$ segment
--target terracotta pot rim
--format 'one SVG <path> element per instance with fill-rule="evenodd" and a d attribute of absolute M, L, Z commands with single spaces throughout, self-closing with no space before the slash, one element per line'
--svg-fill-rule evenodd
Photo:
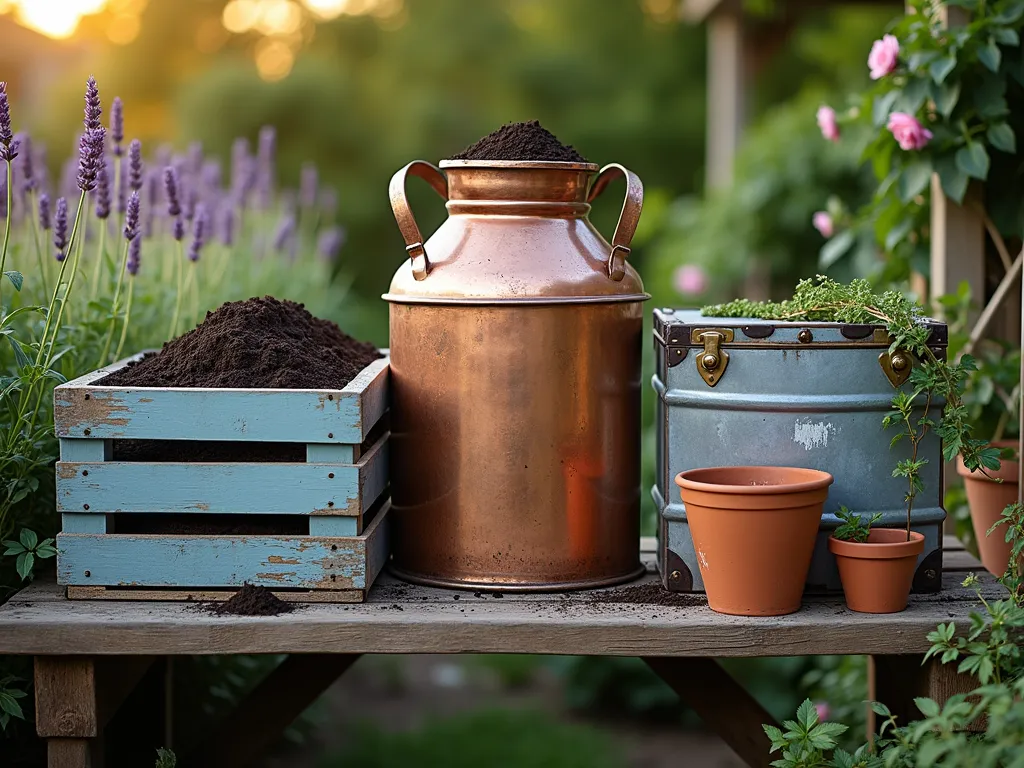
<path fill-rule="evenodd" d="M 678 473 L 675 477 L 675 483 L 682 489 L 718 494 L 763 495 L 788 494 L 819 490 L 829 487 L 834 481 L 834 476 L 827 472 L 806 468 L 782 466 L 728 466 L 718 467 L 695 468 Z M 803 474 L 806 480 L 795 482 L 766 485 L 744 485 L 706 482 L 691 478 L 707 472 L 723 471 L 726 470 L 739 473 L 759 474 L 769 470 L 783 470 L 787 472 Z"/>
<path fill-rule="evenodd" d="M 833 535 L 829 535 L 828 550 L 838 557 L 847 557 L 861 559 L 875 559 L 879 560 L 898 559 L 908 557 L 915 557 L 923 551 L 924 543 L 924 535 L 916 531 L 911 531 L 911 539 L 888 542 L 860 542 L 838 539 Z M 903 534 L 903 529 L 875 529 L 897 531 Z"/>

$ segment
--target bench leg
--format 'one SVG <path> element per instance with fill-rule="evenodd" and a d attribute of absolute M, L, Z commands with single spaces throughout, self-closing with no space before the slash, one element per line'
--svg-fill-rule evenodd
<path fill-rule="evenodd" d="M 104 726 L 143 676 L 154 660 L 150 657 L 113 657 L 37 656 L 34 661 L 34 674 L 36 729 L 39 736 L 47 741 L 48 763 L 51 768 L 101 768 L 103 761 L 102 737 Z"/>
<path fill-rule="evenodd" d="M 956 672 L 956 663 L 944 664 L 933 658 L 922 664 L 924 655 L 880 655 L 869 657 L 869 700 L 884 703 L 897 719 L 897 724 L 904 725 L 923 716 L 914 702 L 915 697 L 933 698 L 941 707 L 952 695 L 968 693 L 979 686 L 977 680 L 970 676 Z M 881 719 L 868 709 L 868 738 L 872 738 L 881 724 Z M 983 724 L 975 723 L 969 730 L 983 729 Z"/>
<path fill-rule="evenodd" d="M 36 657 L 34 665 L 36 724 L 38 736 L 47 740 L 48 766 L 52 768 L 98 768 L 102 760 L 95 760 L 100 732 L 97 704 L 95 668 L 92 658 L 76 657 Z"/>
<path fill-rule="evenodd" d="M 643 659 L 652 670 L 661 677 L 698 716 L 726 742 L 747 765 L 753 768 L 768 768 L 777 755 L 770 755 L 771 742 L 762 730 L 762 724 L 778 725 L 771 715 L 712 658 L 699 658 L 643 657 Z"/>

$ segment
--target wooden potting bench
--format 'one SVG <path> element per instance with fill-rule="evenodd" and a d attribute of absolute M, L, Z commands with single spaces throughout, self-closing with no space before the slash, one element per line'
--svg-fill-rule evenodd
<path fill-rule="evenodd" d="M 50 768 L 79 768 L 104 765 L 103 737 L 106 725 L 139 681 L 173 656 L 212 654 L 289 654 L 286 658 L 207 739 L 181 745 L 165 730 L 182 766 L 246 766 L 278 737 L 283 729 L 363 654 L 430 653 L 506 653 L 639 656 L 751 766 L 767 766 L 770 758 L 761 726 L 773 718 L 715 662 L 716 658 L 867 653 L 871 658 L 871 696 L 886 703 L 904 720 L 917 714 L 912 699 L 925 694 L 943 701 L 969 684 L 949 667 L 922 662 L 927 633 L 941 622 L 955 621 L 961 630 L 978 604 L 975 594 L 959 585 L 968 571 L 982 572 L 979 564 L 956 540 L 947 538 L 944 562 L 944 590 L 941 594 L 914 595 L 906 612 L 877 617 L 849 612 L 840 597 L 807 597 L 800 613 L 774 619 L 716 615 L 704 604 L 673 606 L 597 601 L 591 593 L 498 596 L 406 585 L 382 575 L 363 605 L 313 604 L 279 617 L 235 617 L 214 615 L 180 602 L 70 601 L 53 581 L 37 581 L 0 608 L 0 653 L 35 656 L 36 730 L 47 741 Z M 642 548 L 649 572 L 640 583 L 656 584 L 653 562 L 654 539 L 643 539 Z M 132 705 L 133 723 L 159 712 L 159 694 L 153 707 Z M 996 595 L 1001 589 L 986 577 L 984 591 Z"/>

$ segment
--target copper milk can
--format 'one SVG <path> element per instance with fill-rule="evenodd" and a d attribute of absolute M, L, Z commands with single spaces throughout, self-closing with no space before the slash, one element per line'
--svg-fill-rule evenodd
<path fill-rule="evenodd" d="M 389 290 L 392 400 L 391 462 L 393 569 L 403 579 L 435 585 L 513 590 L 549 590 L 600 586 L 625 581 L 639 574 L 640 448 L 640 390 L 643 284 L 626 259 L 642 208 L 643 186 L 636 175 L 619 165 L 599 166 L 585 163 L 453 160 L 434 165 L 416 160 L 395 174 L 390 183 L 390 200 L 409 255 L 395 275 Z M 421 177 L 446 201 L 449 217 L 425 244 L 406 199 L 405 184 L 409 175 Z M 610 245 L 587 219 L 591 202 L 614 178 L 626 177 L 626 199 Z"/>

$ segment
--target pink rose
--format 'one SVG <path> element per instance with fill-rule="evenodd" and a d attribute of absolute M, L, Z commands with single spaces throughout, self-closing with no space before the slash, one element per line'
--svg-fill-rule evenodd
<path fill-rule="evenodd" d="M 821 701 L 815 704 L 816 713 L 820 722 L 827 721 L 830 714 L 830 709 L 827 702 Z"/>
<path fill-rule="evenodd" d="M 830 215 L 824 211 L 818 211 L 813 214 L 812 223 L 815 229 L 825 238 L 831 238 L 834 232 L 834 223 Z"/>
<path fill-rule="evenodd" d="M 835 110 L 827 106 L 821 106 L 817 112 L 817 122 L 824 138 L 833 142 L 838 142 L 840 137 L 840 131 L 838 125 Z"/>
<path fill-rule="evenodd" d="M 890 115 L 887 127 L 892 133 L 902 150 L 919 150 L 926 146 L 933 136 L 931 132 L 923 127 L 921 123 L 912 115 L 900 112 L 895 112 Z"/>
<path fill-rule="evenodd" d="M 708 281 L 706 274 L 700 266 L 687 264 L 677 268 L 674 274 L 674 286 L 678 293 L 685 295 L 694 295 L 701 294 L 706 290 Z"/>
<path fill-rule="evenodd" d="M 873 44 L 868 59 L 871 79 L 877 80 L 890 74 L 896 69 L 900 47 L 896 36 L 886 34 L 881 40 L 876 40 Z"/>

